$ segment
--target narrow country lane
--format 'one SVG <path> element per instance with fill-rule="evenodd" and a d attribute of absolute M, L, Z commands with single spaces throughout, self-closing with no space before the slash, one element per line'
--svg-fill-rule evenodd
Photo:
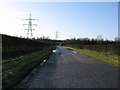
<path fill-rule="evenodd" d="M 118 68 L 112 66 L 97 60 L 94 60 L 89 57 L 75 52 L 70 50 L 67 50 L 66 48 L 58 46 L 56 50 L 57 51 L 53 53 L 44 65 L 40 65 L 35 69 L 31 72 L 32 73 L 14 87 L 17 88 L 117 88 L 118 86 Z"/>

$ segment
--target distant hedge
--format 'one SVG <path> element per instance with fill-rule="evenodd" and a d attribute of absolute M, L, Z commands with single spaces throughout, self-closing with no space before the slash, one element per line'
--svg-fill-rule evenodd
<path fill-rule="evenodd" d="M 65 40 L 64 45 L 69 46 L 71 46 L 75 48 L 84 49 L 96 51 L 101 52 L 105 52 L 113 54 L 120 55 L 120 51 L 119 53 L 120 47 L 119 49 L 120 45 L 120 41 L 105 40 L 101 40 L 103 39 L 99 40 L 95 39 L 83 38 L 79 38 L 77 39 L 71 39 Z"/>
<path fill-rule="evenodd" d="M 80 49 L 84 49 L 96 51 L 101 52 L 105 52 L 113 54 L 120 55 L 118 52 L 118 48 L 119 49 L 117 44 L 109 44 L 107 45 L 70 45 L 70 46 L 79 48 Z"/>

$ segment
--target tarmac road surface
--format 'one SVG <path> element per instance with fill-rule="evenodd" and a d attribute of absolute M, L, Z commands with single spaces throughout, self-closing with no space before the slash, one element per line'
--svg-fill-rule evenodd
<path fill-rule="evenodd" d="M 95 60 L 89 57 L 82 54 L 77 53 L 74 51 L 69 50 L 63 47 L 58 46 L 56 50 L 54 50 L 54 52 L 46 62 L 46 63 L 42 65 L 42 64 L 40 65 L 29 74 L 31 75 L 28 76 L 15 86 L 15 88 L 118 88 L 118 68 L 112 66 L 97 60 Z"/>

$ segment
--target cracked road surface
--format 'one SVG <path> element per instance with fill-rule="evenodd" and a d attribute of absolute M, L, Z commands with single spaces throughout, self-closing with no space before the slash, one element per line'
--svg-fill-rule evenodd
<path fill-rule="evenodd" d="M 118 88 L 118 68 L 112 66 L 97 60 L 95 60 L 89 57 L 82 54 L 80 54 L 70 50 L 67 50 L 66 48 L 58 46 L 56 50 L 50 57 L 45 64 L 41 65 L 43 66 L 40 65 L 29 74 L 31 75 L 29 75 L 15 86 L 15 88 Z"/>

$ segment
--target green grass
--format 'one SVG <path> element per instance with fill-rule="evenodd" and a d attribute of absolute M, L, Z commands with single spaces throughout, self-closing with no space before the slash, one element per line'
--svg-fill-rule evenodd
<path fill-rule="evenodd" d="M 75 51 L 79 53 L 81 53 L 90 57 L 94 59 L 102 61 L 116 67 L 120 67 L 119 61 L 120 59 L 119 60 L 120 56 L 115 55 L 103 52 L 99 52 L 88 50 L 81 49 L 69 47 L 65 47 L 67 48 Z"/>
<path fill-rule="evenodd" d="M 55 49 L 55 47 L 48 47 L 46 48 L 41 51 L 34 52 L 30 54 L 25 55 L 14 58 L 6 59 L 8 60 L 3 60 L 2 69 L 2 78 L 3 88 L 6 88 L 11 87 L 26 76 L 26 75 L 30 74 L 28 73 L 34 69 L 32 68 L 34 68 L 38 65 L 45 59 L 49 57 L 49 56 L 52 52 L 53 49 Z"/>

